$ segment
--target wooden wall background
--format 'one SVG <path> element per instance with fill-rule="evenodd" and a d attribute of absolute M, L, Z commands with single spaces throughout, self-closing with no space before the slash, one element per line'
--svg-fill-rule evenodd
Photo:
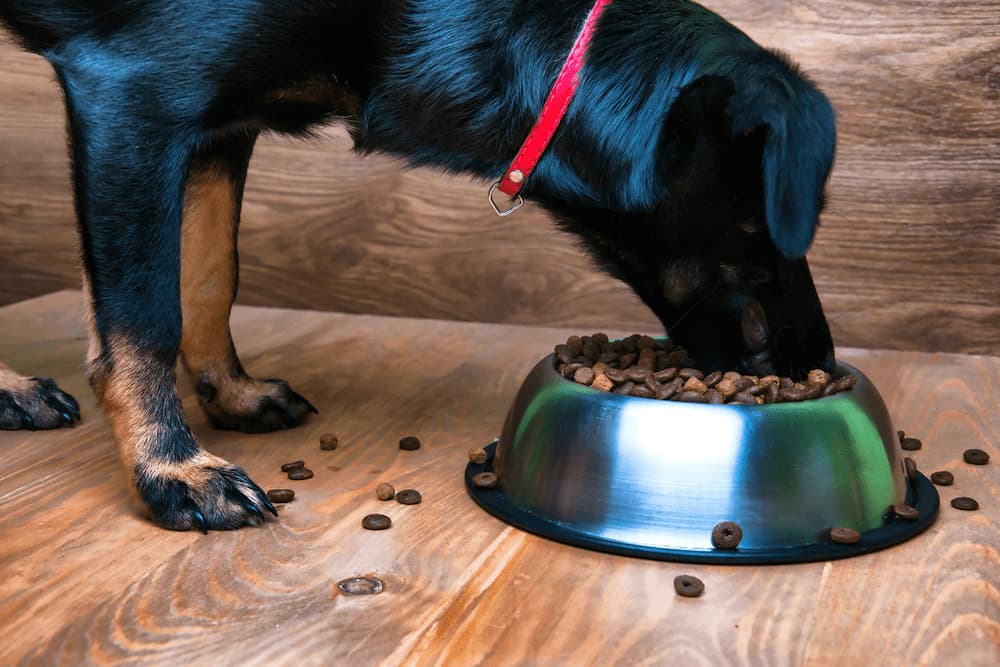
<path fill-rule="evenodd" d="M 831 187 L 831 203 L 810 258 L 837 342 L 842 345 L 1000 354 L 1000 13 L 994 0 L 834 0 L 716 0 L 707 3 L 764 44 L 790 52 L 830 96 L 839 112 L 839 152 Z M 390 158 L 355 159 L 343 132 L 332 128 L 314 142 L 264 139 L 251 166 L 241 239 L 242 303 L 437 318 L 571 326 L 590 331 L 606 327 L 654 330 L 657 322 L 622 285 L 593 271 L 569 238 L 552 229 L 536 209 L 502 222 L 487 209 L 484 186 L 428 170 L 405 171 Z M 0 305 L 79 283 L 60 99 L 48 66 L 38 57 L 21 53 L 4 41 L 0 51 Z"/>

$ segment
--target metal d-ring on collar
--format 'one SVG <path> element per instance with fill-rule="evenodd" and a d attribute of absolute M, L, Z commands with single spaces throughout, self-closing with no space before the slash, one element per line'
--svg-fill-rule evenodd
<path fill-rule="evenodd" d="M 489 192 L 489 201 L 497 215 L 504 217 L 509 216 L 523 206 L 524 200 L 520 192 L 548 146 L 565 115 L 579 85 L 579 74 L 585 61 L 585 56 L 599 18 L 611 0 L 596 0 L 563 66 L 534 126 L 505 174 L 492 185 Z M 498 190 L 511 200 L 505 207 L 498 203 L 495 195 Z"/>

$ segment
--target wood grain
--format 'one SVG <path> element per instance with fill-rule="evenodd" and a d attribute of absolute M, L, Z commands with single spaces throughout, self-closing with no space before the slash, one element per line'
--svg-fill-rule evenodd
<path fill-rule="evenodd" d="M 786 49 L 824 89 L 837 107 L 840 139 L 828 210 L 810 258 L 838 345 L 1000 354 L 1000 219 L 1000 16 L 988 0 L 832 3 L 828 0 L 744 2 L 718 0 L 708 3 L 762 43 Z M 242 236 L 242 303 L 392 315 L 601 329 L 613 326 L 650 329 L 657 323 L 621 283 L 595 272 L 570 238 L 554 229 L 535 208 L 501 222 L 487 209 L 483 185 L 427 169 L 407 171 L 391 157 L 356 158 L 343 131 L 333 128 L 310 143 L 271 138 L 262 141 L 250 170 Z M 0 304 L 77 284 L 74 240 L 59 96 L 45 62 L 3 44 L 0 57 L 0 235 L 8 252 L 0 269 Z"/>
<path fill-rule="evenodd" d="M 53 376 L 81 400 L 86 421 L 70 431 L 0 433 L 0 664 L 466 664 L 770 664 L 995 665 L 1000 659 L 1000 511 L 1000 410 L 1000 358 L 905 352 L 845 350 L 842 357 L 865 371 L 880 389 L 897 426 L 924 439 L 924 449 L 913 454 L 922 470 L 952 469 L 956 485 L 939 489 L 944 506 L 936 523 L 923 536 L 885 551 L 850 560 L 789 566 L 731 567 L 662 563 L 593 553 L 544 540 L 507 526 L 481 511 L 465 493 L 462 478 L 466 449 L 493 437 L 524 374 L 568 330 L 239 307 L 234 312 L 234 336 L 250 372 L 284 377 L 316 403 L 322 413 L 297 430 L 257 436 L 211 431 L 185 383 L 182 392 L 198 438 L 213 452 L 240 463 L 266 488 L 293 485 L 298 497 L 264 527 L 203 535 L 158 530 L 131 511 L 110 435 L 79 370 L 85 347 L 79 294 L 64 292 L 0 309 L 0 355 L 25 371 Z M 348 598 L 333 592 L 339 578 L 371 573 L 386 580 L 387 591 L 372 598 Z M 375 500 L 374 487 L 385 480 L 422 491 L 424 503 L 410 507 Z M 672 591 L 672 578 L 682 572 L 703 578 L 707 593 L 698 600 L 679 599 Z M 289 483 L 278 469 L 282 462 L 304 458 L 318 474 L 310 481 Z M 381 534 L 361 530 L 360 517 L 374 510 L 391 515 L 395 525 Z M 994 462 L 978 468 L 961 463 L 961 452 L 970 446 L 987 450 Z M 959 512 L 946 505 L 956 495 L 972 495 L 982 503 L 980 512 Z M 328 430 L 340 434 L 340 448 L 320 452 L 317 437 Z M 425 445 L 415 453 L 398 450 L 398 437 L 418 434 Z"/>

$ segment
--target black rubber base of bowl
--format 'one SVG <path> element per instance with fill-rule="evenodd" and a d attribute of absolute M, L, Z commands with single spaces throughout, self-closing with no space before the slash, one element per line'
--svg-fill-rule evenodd
<path fill-rule="evenodd" d="M 920 511 L 918 520 L 906 520 L 896 517 L 888 518 L 882 527 L 863 533 L 859 542 L 853 545 L 845 545 L 830 541 L 801 547 L 779 549 L 692 550 L 650 547 L 605 539 L 543 519 L 510 502 L 499 488 L 485 489 L 476 487 L 472 481 L 474 474 L 491 470 L 496 443 L 486 447 L 488 458 L 485 464 L 468 464 L 465 474 L 466 486 L 473 499 L 489 513 L 514 526 L 547 538 L 586 549 L 649 559 L 696 563 L 739 564 L 779 564 L 831 560 L 861 555 L 886 548 L 910 539 L 927 529 L 934 522 L 939 510 L 940 502 L 936 487 L 923 475 L 918 473 L 917 478 L 909 482 L 906 502 Z"/>

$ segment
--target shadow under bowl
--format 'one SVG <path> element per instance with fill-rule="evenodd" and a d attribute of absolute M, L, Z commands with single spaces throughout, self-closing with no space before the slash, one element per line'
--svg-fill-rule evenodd
<path fill-rule="evenodd" d="M 605 393 L 561 377 L 550 354 L 529 373 L 510 408 L 499 440 L 488 448 L 488 462 L 466 467 L 469 494 L 486 510 L 510 524 L 558 541 L 601 551 L 659 559 L 698 562 L 761 563 L 814 561 L 845 557 L 884 548 L 919 534 L 933 522 L 940 504 L 935 487 L 920 473 L 908 480 L 898 439 L 882 398 L 867 377 L 848 364 L 838 363 L 835 377 L 852 373 L 859 379 L 851 391 L 808 401 L 755 406 L 690 404 Z M 744 533 L 737 549 L 715 549 L 711 539 L 712 529 L 721 521 L 735 521 Z M 861 540 L 852 546 L 831 541 L 830 530 L 837 526 L 860 531 Z M 500 483 L 493 489 L 476 488 L 471 477 L 482 471 L 495 471 Z M 904 502 L 919 509 L 919 519 L 906 521 L 892 513 L 891 506 Z"/>

